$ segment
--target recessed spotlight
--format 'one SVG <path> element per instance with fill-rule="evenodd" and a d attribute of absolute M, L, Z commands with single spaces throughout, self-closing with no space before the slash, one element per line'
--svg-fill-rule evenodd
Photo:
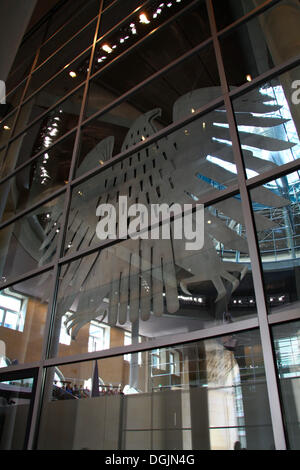
<path fill-rule="evenodd" d="M 246 80 L 249 82 L 253 81 L 252 80 L 252 76 L 249 74 L 246 75 Z"/>
<path fill-rule="evenodd" d="M 3 128 L 3 129 L 8 130 L 10 130 L 10 127 L 8 125 L 4 125 Z"/>
<path fill-rule="evenodd" d="M 70 77 L 75 78 L 77 76 L 76 72 L 72 71 L 69 72 Z"/>
<path fill-rule="evenodd" d="M 151 23 L 150 22 L 147 17 L 146 14 L 142 13 L 141 15 L 140 13 L 139 20 L 140 18 L 140 23 L 147 24 Z"/>
<path fill-rule="evenodd" d="M 102 48 L 105 52 L 110 53 L 112 52 L 112 48 L 107 44 L 104 44 L 102 47 Z"/>

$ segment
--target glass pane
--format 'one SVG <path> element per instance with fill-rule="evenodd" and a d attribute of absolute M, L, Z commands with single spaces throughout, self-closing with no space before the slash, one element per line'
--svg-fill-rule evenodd
<path fill-rule="evenodd" d="M 60 366 L 48 370 L 38 440 L 38 449 L 76 449 L 153 450 L 232 450 L 240 446 L 244 449 L 270 449 L 274 447 L 262 351 L 258 331 L 254 330 L 183 345 L 178 345 L 142 352 L 132 354 L 129 361 L 123 356 Z M 57 428 L 58 416 L 61 425 Z"/>
<path fill-rule="evenodd" d="M 0 220 L 4 221 L 23 210 L 33 205 L 44 198 L 48 197 L 55 191 L 62 187 L 67 183 L 69 176 L 69 172 L 75 138 L 74 132 L 70 136 L 62 140 L 31 163 L 17 173 L 4 183 L 0 185 L 0 195 L 2 216 Z"/>
<path fill-rule="evenodd" d="M 232 0 L 213 0 L 213 4 L 215 16 L 217 27 L 220 30 L 224 28 L 248 13 L 261 3 L 264 3 L 264 0 L 238 0 L 240 1 Z"/>
<path fill-rule="evenodd" d="M 225 169 L 231 149 L 218 141 L 211 154 L 221 156 L 208 159 L 211 136 L 209 129 L 214 117 L 214 113 L 200 119 L 121 162 L 101 172 L 73 190 L 65 243 L 65 254 L 71 255 L 89 248 L 103 245 L 103 238 L 126 238 L 128 233 L 131 238 L 77 260 L 62 268 L 57 303 L 57 332 L 61 327 L 61 319 L 67 311 L 73 313 L 66 327 L 72 330 L 72 336 L 81 335 L 81 327 L 95 319 L 110 326 L 131 330 L 138 318 L 142 319 L 138 326 L 141 335 L 149 339 L 173 333 L 202 329 L 216 324 L 256 316 L 256 308 L 246 234 L 239 195 L 207 207 L 195 233 L 196 245 L 191 249 L 185 245 L 181 232 L 175 236 L 176 224 L 172 224 L 172 234 L 163 239 L 161 234 L 149 234 L 148 238 L 136 238 L 130 234 L 133 217 L 132 204 L 142 204 L 149 224 L 155 225 L 155 218 L 152 214 L 153 206 L 158 205 L 169 208 L 174 205 L 201 203 L 202 198 L 211 192 L 216 192 L 234 180 L 235 175 Z M 109 210 L 114 211 L 110 226 L 104 228 L 104 237 L 98 231 L 108 219 L 101 210 L 107 210 L 104 205 L 110 204 Z M 134 143 L 130 136 L 140 140 L 141 133 L 130 133 L 128 142 Z M 62 354 L 54 338 L 53 354 Z M 203 136 L 207 130 L 209 138 L 205 148 Z M 199 242 L 203 234 L 204 246 Z M 95 156 L 101 156 L 100 148 Z M 200 147 L 205 152 L 201 157 Z M 123 227 L 124 233 L 119 231 L 119 227 Z M 214 154 L 217 148 L 221 153 Z"/>
<path fill-rule="evenodd" d="M 49 59 L 39 66 L 33 73 L 29 85 L 26 96 L 28 96 L 40 87 L 56 73 L 60 70 L 63 70 L 72 60 L 86 49 L 92 44 L 96 26 L 96 21 L 92 21 L 86 28 L 70 41 L 56 53 L 49 57 Z"/>
<path fill-rule="evenodd" d="M 52 200 L 35 210 L 13 222 L 4 228 L 0 230 L 0 274 L 4 282 L 10 278 L 23 274 L 51 262 L 55 254 L 57 238 L 53 236 L 59 233 L 63 209 L 64 195 Z"/>
<path fill-rule="evenodd" d="M 20 132 L 31 122 L 39 116 L 65 96 L 81 84 L 86 79 L 89 63 L 91 48 L 85 53 L 83 54 L 73 62 L 67 65 L 64 69 L 58 76 L 51 80 L 38 92 L 21 107 L 20 114 L 18 118 L 15 133 L 16 134 Z"/>
<path fill-rule="evenodd" d="M 300 450 L 300 387 L 300 321 L 274 326 L 272 329 L 274 344 L 276 355 L 281 395 L 284 411 L 285 422 L 288 438 L 289 448 L 295 450 Z"/>
<path fill-rule="evenodd" d="M 117 24 L 139 7 L 141 4 L 140 0 L 123 0 L 107 1 L 109 0 L 103 2 L 103 10 L 100 24 L 99 29 L 98 36 L 101 37 L 114 27 Z M 150 3 L 149 0 L 143 3 Z"/>
<path fill-rule="evenodd" d="M 45 32 L 48 24 L 44 22 L 37 30 L 29 35 L 25 34 L 22 42 L 16 54 L 15 59 L 8 76 L 6 80 L 7 94 L 12 90 L 22 81 L 28 76 L 31 70 L 38 49 L 44 37 Z"/>
<path fill-rule="evenodd" d="M 1 418 L 0 435 L 0 450 L 22 450 L 26 448 L 26 442 L 28 425 L 28 421 L 30 418 L 30 405 L 33 398 L 33 389 L 34 379 L 29 377 L 22 379 L 14 379 L 2 381 L 0 383 L 0 414 Z"/>
<path fill-rule="evenodd" d="M 254 177 L 278 166 L 300 158 L 299 132 L 300 126 L 300 116 L 297 95 L 299 91 L 293 87 L 295 77 L 299 76 L 300 69 L 299 67 L 263 84 L 233 101 L 234 110 L 239 133 L 240 142 L 242 146 L 244 160 L 248 178 Z"/>
<path fill-rule="evenodd" d="M 239 86 L 267 71 L 271 68 L 280 64 L 298 55 L 299 51 L 298 34 L 300 23 L 300 5 L 295 1 L 292 6 L 285 2 L 278 2 L 277 5 L 239 27 L 236 28 L 221 36 L 220 41 L 227 79 L 230 86 Z"/>
<path fill-rule="evenodd" d="M 3 288 L 0 292 L 2 298 L 18 300 L 20 304 L 9 310 L 5 309 L 4 319 L 0 326 L 0 339 L 1 347 L 0 353 L 1 367 L 6 367 L 11 365 L 35 362 L 40 361 L 41 357 L 49 299 L 52 287 L 52 272 L 50 271 L 25 281 L 22 281 L 7 288 Z M 0 300 L 0 308 L 2 305 L 2 300 Z"/>
<path fill-rule="evenodd" d="M 268 306 L 270 311 L 280 313 L 296 305 L 300 297 L 299 288 L 299 264 L 300 250 L 299 211 L 300 207 L 299 200 L 299 172 L 294 172 L 250 191 L 255 218 L 260 254 L 262 262 Z"/>
<path fill-rule="evenodd" d="M 2 178 L 6 176 L 16 168 L 30 159 L 40 152 L 43 151 L 47 152 L 54 143 L 65 134 L 73 129 L 77 124 L 80 112 L 83 93 L 83 87 L 70 96 L 58 106 L 50 111 L 18 137 L 9 144 L 5 159 L 2 165 L 1 174 Z M 28 117 L 24 115 L 25 122 L 29 126 Z"/>
<path fill-rule="evenodd" d="M 218 98 L 221 92 L 213 48 L 209 46 L 171 70 L 134 93 L 128 100 L 88 122 L 82 129 L 78 159 L 77 177 L 88 170 L 95 168 L 112 156 L 126 150 L 132 145 L 139 142 L 172 123 L 189 116 L 211 101 Z M 207 133 L 212 131 L 216 140 L 221 130 L 221 126 L 228 127 L 227 119 L 222 105 L 220 109 L 208 116 L 209 124 L 201 120 L 201 133 L 213 147 L 213 143 Z M 102 95 L 91 85 L 89 95 L 87 112 L 93 114 L 103 107 L 107 106 L 116 98 L 112 94 Z M 103 155 L 97 159 L 98 151 Z M 217 148 L 210 150 L 217 152 Z M 227 150 L 231 155 L 231 148 Z M 186 141 L 188 129 L 186 128 Z M 206 60 L 206 66 L 203 65 Z"/>
<path fill-rule="evenodd" d="M 104 38 L 105 45 L 101 40 L 97 47 L 96 62 L 96 69 L 102 68 L 101 72 L 92 80 L 90 84 L 86 109 L 86 116 L 93 114 L 112 102 L 124 93 L 128 91 L 189 50 L 191 46 L 196 45 L 207 39 L 210 33 L 207 26 L 203 19 L 207 15 L 203 1 L 194 8 L 190 8 L 178 18 L 174 16 L 174 21 L 163 20 L 164 27 L 156 31 L 151 26 L 146 40 L 137 47 L 133 46 L 146 34 L 143 30 L 138 34 L 131 35 L 128 44 L 121 44 L 113 50 L 114 42 L 110 42 L 110 37 Z M 170 101 L 170 108 L 179 96 L 185 92 L 201 87 L 209 87 L 218 86 L 219 80 L 213 46 L 208 46 L 183 63 L 153 82 L 152 86 L 147 86 L 142 93 L 148 97 L 137 101 L 134 97 L 129 100 L 131 115 L 135 107 L 139 112 L 149 110 L 151 105 L 160 106 L 160 102 Z M 178 37 L 184 28 L 186 35 L 179 42 Z M 118 54 L 123 52 L 128 48 L 128 52 L 117 59 Z M 111 47 L 111 53 L 104 51 L 103 46 L 107 51 L 106 46 Z M 117 30 L 116 36 L 120 33 Z M 154 33 L 150 34 L 153 29 Z"/>
<path fill-rule="evenodd" d="M 43 62 L 60 47 L 66 42 L 70 40 L 73 36 L 93 19 L 99 13 L 99 0 L 91 0 L 82 2 L 81 0 L 75 11 L 75 3 L 79 3 L 74 1 L 62 7 L 57 16 L 53 15 L 48 35 L 53 33 L 52 37 L 41 47 L 37 63 L 37 67 Z M 63 16 L 64 14 L 66 23 L 62 25 Z M 73 11 L 68 14 L 68 10 L 72 9 Z M 56 26 L 57 30 L 54 33 Z"/>
<path fill-rule="evenodd" d="M 133 80 L 132 74 L 137 76 L 144 72 L 144 68 L 154 71 L 171 61 L 192 47 L 200 43 L 210 35 L 209 24 L 205 5 L 202 0 L 194 7 L 190 8 L 189 3 L 193 5 L 194 1 L 161 3 L 161 1 L 157 0 L 144 8 L 134 12 L 112 31 L 99 40 L 96 49 L 95 61 L 93 73 L 106 66 L 109 62 L 116 61 L 117 57 L 129 50 L 126 59 L 126 65 L 123 76 L 127 75 L 126 80 Z M 148 37 L 139 48 L 135 47 L 137 43 L 148 36 Z M 134 70 L 129 66 L 133 61 L 135 61 Z M 182 31 L 185 31 L 185 35 L 178 39 Z M 122 64 L 118 66 L 118 70 L 122 69 Z"/>

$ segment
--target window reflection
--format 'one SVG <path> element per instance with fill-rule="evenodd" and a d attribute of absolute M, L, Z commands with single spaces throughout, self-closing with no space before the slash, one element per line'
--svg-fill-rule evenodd
<path fill-rule="evenodd" d="M 250 191 L 252 199 L 255 198 L 258 190 L 268 191 L 265 195 L 264 200 L 258 200 L 252 204 L 256 219 L 257 221 L 262 215 L 268 222 L 265 226 L 260 228 L 256 225 L 260 253 L 262 261 L 264 280 L 268 306 L 269 310 L 281 312 L 289 306 L 297 306 L 299 295 L 298 265 L 299 253 L 299 199 L 298 194 L 299 180 L 299 176 L 298 172 L 294 172 L 267 183 L 262 187 Z M 273 227 L 268 227 L 268 223 L 272 223 Z"/>
<path fill-rule="evenodd" d="M 299 112 L 293 89 L 293 77 L 299 73 L 299 67 L 268 82 L 238 98 L 233 103 L 246 170 L 248 179 L 252 177 L 297 159 L 300 157 L 299 133 Z"/>
<path fill-rule="evenodd" d="M 60 233 L 62 214 L 61 205 L 65 195 L 51 200 L 38 208 L 9 224 L 0 230 L 0 277 L 3 284 L 10 279 L 26 273 L 51 262 L 56 252 L 57 239 L 50 243 L 54 236 Z"/>
<path fill-rule="evenodd" d="M 25 106 L 26 111 L 19 116 L 19 125 L 21 129 L 24 126 L 29 126 L 26 131 L 14 139 L 8 146 L 4 161 L 2 163 L 1 174 L 1 178 L 7 176 L 17 167 L 29 160 L 36 155 L 43 151 L 46 153 L 53 144 L 76 126 L 79 116 L 83 89 L 82 87 L 75 92 L 33 124 L 28 119 L 28 114 L 33 113 L 33 115 L 37 114 L 41 111 L 38 106 L 35 110 L 36 103 L 31 103 L 32 108 Z"/>
<path fill-rule="evenodd" d="M 0 353 L 1 367 L 39 361 L 41 356 L 48 307 L 48 303 L 52 285 L 52 272 L 48 272 L 24 281 L 22 281 L 0 291 Z"/>
<path fill-rule="evenodd" d="M 300 376 L 300 321 L 274 326 L 272 330 L 276 355 L 279 380 L 280 380 L 280 387 L 284 410 L 284 414 L 290 449 L 300 450 L 300 405 L 299 398 Z"/>
<path fill-rule="evenodd" d="M 1 416 L 0 439 L 0 450 L 24 450 L 28 439 L 28 423 L 31 418 L 30 406 L 33 399 L 34 377 L 25 377 L 21 379 L 15 378 L 0 382 L 0 408 Z"/>
<path fill-rule="evenodd" d="M 300 5 L 296 2 L 286 3 L 277 1 L 275 5 L 247 22 L 229 31 L 220 37 L 220 43 L 228 82 L 230 86 L 239 86 L 267 71 L 273 67 L 278 66 L 292 58 L 297 56 L 299 49 L 297 32 L 300 24 Z M 260 0 L 255 3 L 262 4 Z M 221 2 L 223 7 L 225 2 Z"/>
<path fill-rule="evenodd" d="M 75 135 L 74 133 L 61 140 L 53 147 L 48 149 L 30 164 L 25 166 L 12 177 L 0 185 L 1 205 L 1 220 L 4 221 L 10 218 L 14 215 L 40 201 L 44 198 L 48 197 L 55 191 L 65 186 L 68 181 L 70 165 L 72 156 Z M 15 203 L 12 205 L 12 199 Z"/>
<path fill-rule="evenodd" d="M 58 382 L 54 369 L 48 371 L 38 444 L 39 449 L 59 448 L 64 449 L 149 449 L 158 450 L 189 449 L 233 450 L 239 446 L 244 449 L 270 449 L 274 447 L 261 347 L 257 330 L 183 345 L 177 345 L 90 362 L 60 366 L 61 377 Z M 55 427 L 57 413 L 64 417 L 65 426 Z M 80 432 L 82 419 L 89 419 L 89 427 L 85 433 Z"/>

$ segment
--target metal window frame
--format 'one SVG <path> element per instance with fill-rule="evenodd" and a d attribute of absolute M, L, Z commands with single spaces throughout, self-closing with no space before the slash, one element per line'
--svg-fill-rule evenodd
<path fill-rule="evenodd" d="M 268 312 L 264 290 L 263 273 L 254 223 L 249 190 L 300 168 L 300 161 L 295 160 L 250 179 L 246 178 L 240 143 L 233 108 L 233 100 L 256 87 L 262 82 L 275 77 L 300 64 L 300 55 L 277 66 L 234 90 L 229 91 L 219 40 L 226 34 L 250 19 L 254 18 L 282 0 L 268 0 L 222 30 L 217 31 L 212 0 L 206 0 L 206 4 L 211 31 L 211 37 L 124 94 L 107 107 L 84 120 L 84 111 L 87 100 L 89 84 L 103 69 L 92 75 L 92 66 L 96 47 L 99 41 L 103 39 L 98 36 L 101 26 L 102 13 L 118 2 L 117 0 L 103 10 L 103 0 L 99 0 L 99 11 L 90 57 L 90 66 L 86 79 L 80 85 L 84 90 L 79 119 L 75 127 L 51 145 L 53 147 L 73 133 L 76 133 L 70 168 L 68 184 L 9 220 L 0 224 L 1 229 L 53 198 L 65 193 L 62 228 L 59 234 L 56 254 L 52 262 L 44 266 L 11 279 L 6 283 L 0 284 L 0 290 L 48 271 L 52 271 L 52 284 L 42 348 L 41 358 L 38 362 L 10 366 L 0 370 L 0 380 L 5 374 L 26 373 L 32 370 L 37 371 L 36 390 L 33 406 L 31 425 L 29 431 L 27 449 L 35 448 L 43 395 L 43 388 L 45 372 L 49 367 L 89 361 L 198 341 L 253 329 L 258 329 L 260 333 L 272 421 L 272 425 L 276 449 L 287 449 L 287 442 L 280 393 L 271 335 L 271 327 L 299 319 L 300 315 L 296 308 L 289 309 L 283 314 Z M 245 222 L 252 268 L 257 309 L 257 317 L 182 334 L 169 335 L 149 342 L 111 348 L 106 350 L 72 356 L 48 358 L 48 353 L 55 312 L 55 302 L 58 285 L 58 278 L 60 267 L 93 251 L 98 251 L 100 246 L 68 256 L 63 255 L 66 230 L 73 188 L 103 171 L 113 164 L 126 158 L 132 153 L 144 147 L 204 114 L 224 101 L 233 145 L 233 151 L 238 171 L 236 183 L 222 191 L 214 192 L 206 198 L 205 206 L 239 193 Z M 135 147 L 119 154 L 100 168 L 92 170 L 77 178 L 75 172 L 78 149 L 80 141 L 81 129 L 92 120 L 123 101 L 156 78 L 208 44 L 213 44 L 223 92 L 218 99 L 201 108 L 192 118 L 169 126 Z M 51 36 L 38 49 L 29 74 L 23 81 L 25 85 L 19 104 L 10 114 L 16 111 L 15 127 L 22 104 L 27 101 L 26 93 L 38 60 L 40 48 L 49 41 Z M 40 156 L 44 152 L 40 152 L 0 181 L 0 184 L 8 180 Z M 75 92 L 76 88 L 63 97 L 62 101 Z M 1 150 L 7 149 L 13 137 Z M 20 86 L 21 82 L 11 92 Z"/>

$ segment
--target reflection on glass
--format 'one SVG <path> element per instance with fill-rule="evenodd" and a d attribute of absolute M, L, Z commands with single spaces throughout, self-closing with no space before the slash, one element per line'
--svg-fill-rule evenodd
<path fill-rule="evenodd" d="M 23 274 L 51 262 L 56 252 L 57 236 L 60 230 L 62 215 L 61 205 L 65 194 L 46 203 L 28 214 L 21 217 L 0 230 L 0 277 L 2 284 L 10 278 Z"/>
<path fill-rule="evenodd" d="M 190 48 L 200 43 L 210 35 L 208 19 L 204 2 L 200 1 L 195 8 L 186 8 L 194 1 L 173 2 L 165 3 L 157 0 L 149 3 L 144 8 L 134 12 L 129 18 L 127 18 L 111 32 L 99 40 L 96 47 L 95 61 L 93 72 L 96 72 L 129 49 L 135 46 L 137 42 L 149 35 L 148 40 L 136 51 L 135 61 L 143 59 L 144 63 L 135 62 L 135 73 L 141 73 L 141 68 L 150 67 L 153 71 L 158 69 L 167 58 L 169 62 Z M 179 30 L 185 30 L 186 38 L 186 44 L 183 37 L 178 44 Z M 127 55 L 126 64 L 131 60 Z M 162 43 L 164 46 L 162 55 L 161 47 Z M 178 18 L 180 12 L 184 13 Z M 111 15 L 111 9 L 107 14 Z M 161 27 L 161 31 L 156 30 Z M 106 14 L 103 19 L 105 22 Z"/>
<path fill-rule="evenodd" d="M 75 34 L 92 20 L 99 12 L 99 0 L 89 0 L 84 2 L 80 1 L 81 5 L 74 1 L 64 5 L 59 11 L 58 15 L 52 15 L 51 22 L 47 31 L 47 36 L 51 36 L 44 44 L 41 48 L 37 62 L 37 67 L 42 63 L 52 54 L 66 42 L 70 40 Z"/>
<path fill-rule="evenodd" d="M 193 8 L 187 8 L 179 18 L 174 17 L 170 7 L 170 21 L 164 17 L 163 26 L 157 30 L 153 26 L 141 24 L 137 20 L 136 27 L 138 32 L 142 27 L 141 36 L 144 37 L 148 26 L 154 33 L 148 35 L 146 40 L 139 44 L 140 34 L 130 34 L 128 41 L 123 44 L 119 42 L 117 48 L 113 40 L 106 37 L 98 43 L 96 50 L 96 70 L 103 69 L 100 74 L 96 75 L 90 84 L 86 109 L 86 117 L 91 115 L 155 73 L 188 51 L 193 45 L 197 45 L 207 39 L 210 33 L 207 26 L 203 19 L 207 16 L 204 4 L 200 2 Z M 157 107 L 168 102 L 169 112 L 178 97 L 188 91 L 201 87 L 216 86 L 220 83 L 213 48 L 208 46 L 168 74 L 158 79 L 144 90 L 144 96 L 137 100 L 135 96 L 130 98 L 131 107 L 136 107 L 139 112 L 151 109 L 151 106 Z M 178 42 L 178 37 L 183 29 L 186 35 Z M 119 38 L 122 33 L 118 30 L 115 34 Z M 131 31 L 130 26 L 130 20 L 127 28 Z"/>
<path fill-rule="evenodd" d="M 183 345 L 178 345 L 95 361 L 60 366 L 48 370 L 39 434 L 38 449 L 62 449 L 177 450 L 207 449 L 216 450 L 253 449 L 270 449 L 274 447 L 263 361 L 259 334 L 256 330 Z M 57 426 L 58 415 L 61 425 Z"/>
<path fill-rule="evenodd" d="M 26 449 L 26 441 L 28 437 L 27 433 L 28 421 L 30 418 L 30 404 L 32 399 L 33 383 L 34 379 L 30 377 L 26 378 L 20 379 L 14 379 L 0 382 L 0 424 L 0 450 L 21 450 Z"/>
<path fill-rule="evenodd" d="M 94 320 L 100 325 L 132 332 L 137 329 L 139 335 L 149 339 L 174 333 L 192 331 L 257 315 L 253 286 L 251 268 L 239 195 L 204 209 L 203 219 L 196 229 L 194 240 L 197 244 L 192 251 L 186 245 L 186 240 L 181 234 L 175 236 L 176 222 L 172 222 L 169 237 L 160 233 L 131 233 L 129 239 L 81 258 L 61 268 L 57 298 L 56 319 L 51 355 L 68 355 L 88 350 L 87 329 Z M 102 243 L 98 235 L 99 222 L 105 223 L 105 217 L 96 214 L 96 209 L 104 202 L 116 210 L 116 218 L 111 220 L 114 228 L 128 225 L 128 234 L 135 219 L 124 209 L 123 199 L 116 199 L 117 187 L 108 194 L 104 187 L 103 197 L 100 192 L 101 184 L 79 187 L 73 195 L 66 237 L 66 254 L 72 254 Z M 171 207 L 172 201 L 192 203 L 198 194 L 212 187 L 193 174 L 196 168 L 192 166 L 191 173 L 186 180 L 192 182 L 194 177 L 193 198 L 181 186 L 182 176 L 174 174 L 170 181 L 158 182 L 152 187 L 145 179 L 141 191 L 140 180 L 138 185 L 128 182 L 131 188 L 131 195 L 128 200 L 128 208 L 137 201 L 147 210 L 152 211 L 150 205 L 161 204 Z M 58 337 L 62 327 L 73 337 L 69 347 L 61 349 Z M 186 159 L 184 163 L 184 171 L 187 176 L 189 170 Z M 122 177 L 132 171 L 123 168 Z M 197 245 L 203 235 L 204 246 Z M 127 190 L 120 189 L 120 194 L 130 194 Z M 153 229 L 156 220 L 149 220 Z M 110 238 L 121 234 L 116 231 Z M 51 243 L 55 245 L 56 238 L 52 238 Z M 159 163 L 155 170 L 160 173 Z"/>
<path fill-rule="evenodd" d="M 48 80 L 52 77 L 59 71 L 67 67 L 72 60 L 90 46 L 91 46 L 96 26 L 96 21 L 93 21 L 81 32 L 63 46 L 58 52 L 54 54 L 46 61 L 37 68 L 32 74 L 26 96 L 28 96 L 40 87 Z"/>
<path fill-rule="evenodd" d="M 41 356 L 49 298 L 52 286 L 52 271 L 47 273 L 37 276 L 25 281 L 22 281 L 7 288 L 3 288 L 0 292 L 0 356 L 1 368 L 13 365 L 39 361 Z"/>
<path fill-rule="evenodd" d="M 299 399 L 300 381 L 300 321 L 274 326 L 272 330 L 277 362 L 278 372 L 280 383 L 280 388 L 284 411 L 284 416 L 288 438 L 289 448 L 295 450 L 300 450 L 300 403 Z"/>
<path fill-rule="evenodd" d="M 1 174 L 1 178 L 5 177 L 16 168 L 40 152 L 47 152 L 50 147 L 60 138 L 75 127 L 77 123 L 80 111 L 83 92 L 82 87 L 74 93 L 30 127 L 25 132 L 15 139 L 9 144 L 5 159 L 2 165 Z M 35 110 L 36 104 L 32 103 L 32 106 L 26 108 L 21 115 L 27 126 L 30 124 L 29 117 L 39 112 L 39 106 Z M 18 122 L 18 126 L 22 126 L 21 117 Z"/>
<path fill-rule="evenodd" d="M 26 101 L 26 103 L 22 105 L 16 125 L 15 134 L 22 132 L 24 128 L 39 116 L 45 112 L 62 98 L 81 84 L 86 78 L 88 71 L 89 58 L 91 50 L 90 48 L 86 53 L 82 54 L 79 58 L 67 65 L 61 73 L 52 80 L 47 83 L 37 94 L 34 94 L 33 98 Z"/>
<path fill-rule="evenodd" d="M 242 0 L 237 2 L 234 0 L 213 0 L 213 4 L 215 16 L 217 27 L 220 30 L 224 28 L 248 13 L 255 8 L 255 4 L 263 3 L 263 0 L 259 0 L 253 1 Z"/>
<path fill-rule="evenodd" d="M 295 2 L 291 4 L 283 2 L 278 2 L 275 6 L 267 10 L 253 19 L 221 36 L 220 41 L 227 79 L 230 86 L 238 86 L 249 81 L 273 67 L 277 66 L 299 54 L 299 49 L 298 34 L 300 23 L 300 8 L 299 3 Z M 231 2 L 234 3 L 245 3 L 243 2 Z M 221 2 L 224 4 L 228 2 Z"/>
<path fill-rule="evenodd" d="M 300 69 L 297 68 L 261 85 L 260 87 L 245 94 L 233 101 L 234 110 L 239 132 L 240 142 L 242 146 L 244 161 L 248 178 L 250 178 L 281 165 L 300 158 L 299 132 L 300 118 L 297 96 L 297 89 L 293 89 L 293 77 L 299 74 Z"/>
<path fill-rule="evenodd" d="M 136 92 L 127 100 L 92 120 L 82 128 L 78 161 L 77 177 L 88 170 L 95 168 L 112 156 L 126 150 L 132 145 L 142 141 L 168 125 L 181 119 L 187 118 L 209 102 L 218 98 L 221 94 L 221 88 L 217 86 L 219 82 L 214 53 L 212 46 L 208 46 L 181 64 Z M 221 134 L 223 126 L 228 128 L 226 113 L 222 104 L 218 110 L 202 120 L 198 121 L 199 145 L 201 146 L 204 138 L 208 146 L 207 151 L 219 153 L 221 147 L 226 147 Z M 102 93 L 103 89 L 90 87 L 89 102 L 87 111 L 92 114 L 111 103 L 117 96 L 107 92 Z M 225 159 L 231 161 L 231 150 L 229 141 L 228 155 Z M 188 127 L 181 132 L 185 132 L 185 138 L 188 142 Z M 206 59 L 206 67 L 202 66 Z M 227 128 L 223 132 L 229 132 Z M 200 134 L 202 139 L 200 143 Z"/>
<path fill-rule="evenodd" d="M 69 171 L 72 155 L 75 135 L 74 133 L 62 140 L 56 145 L 44 153 L 1 185 L 0 186 L 1 209 L 2 213 L 0 220 L 3 221 L 43 199 L 50 196 L 53 192 L 61 188 L 67 184 L 69 175 Z"/>
<path fill-rule="evenodd" d="M 263 268 L 265 288 L 269 310 L 273 312 L 280 312 L 292 306 L 297 307 L 299 300 L 299 258 L 300 254 L 299 209 L 299 172 L 293 172 L 273 181 L 270 181 L 263 186 L 250 191 L 254 213 L 256 218 L 256 227 L 260 253 Z M 258 227 L 259 219 L 264 216 L 265 225 Z"/>

